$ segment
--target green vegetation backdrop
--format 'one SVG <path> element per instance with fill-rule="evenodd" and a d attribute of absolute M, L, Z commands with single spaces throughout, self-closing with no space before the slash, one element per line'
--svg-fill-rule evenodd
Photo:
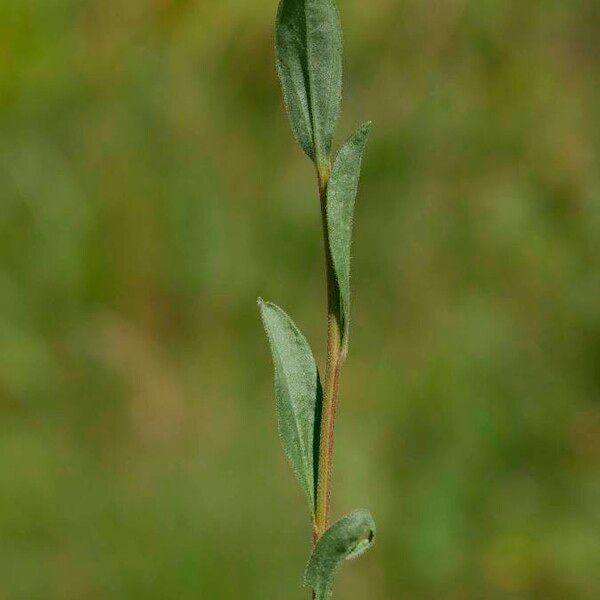
<path fill-rule="evenodd" d="M 310 165 L 291 137 L 276 77 L 272 44 L 276 0 L 0 0 L 0 600 L 184 600 L 201 599 L 290 600 L 307 597 L 300 585 L 310 533 L 302 496 L 282 456 L 275 428 L 272 368 L 255 301 L 259 293 L 285 307 L 309 338 L 322 364 L 325 296 L 318 206 Z M 596 600 L 600 593 L 600 3 L 594 0 L 339 0 L 345 34 L 345 90 L 340 136 L 367 117 L 374 121 L 356 211 L 352 345 L 342 381 L 333 508 L 336 517 L 361 504 L 373 510 L 380 536 L 373 551 L 339 576 L 338 596 L 347 600 Z"/>

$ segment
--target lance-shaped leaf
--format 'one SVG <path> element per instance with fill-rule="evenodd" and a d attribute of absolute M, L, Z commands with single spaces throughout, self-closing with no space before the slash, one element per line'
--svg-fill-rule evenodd
<path fill-rule="evenodd" d="M 368 510 L 356 510 L 339 520 L 326 531 L 319 540 L 311 556 L 305 572 L 305 585 L 311 587 L 315 592 L 317 600 L 329 600 L 332 596 L 333 582 L 336 570 L 344 560 L 356 558 L 366 551 L 373 544 L 376 531 L 374 520 Z"/>
<path fill-rule="evenodd" d="M 319 430 L 322 392 L 315 361 L 307 340 L 286 313 L 276 305 L 259 299 L 258 304 L 273 356 L 275 387 L 279 432 L 284 451 L 306 495 L 312 516 L 314 516 L 318 458 Z"/>
<path fill-rule="evenodd" d="M 332 139 L 340 110 L 342 79 L 342 33 L 335 0 L 281 0 L 277 16 L 276 31 L 277 69 L 281 84 L 285 103 L 295 137 L 307 155 L 318 164 L 326 163 L 330 154 Z"/>
<path fill-rule="evenodd" d="M 333 166 L 327 190 L 327 222 L 330 248 L 338 289 L 339 312 L 342 323 L 342 342 L 343 352 L 347 352 L 349 324 L 350 302 L 350 263 L 352 226 L 355 200 L 357 193 L 362 157 L 367 137 L 371 126 L 370 122 L 362 125 L 345 143 L 339 151 Z"/>

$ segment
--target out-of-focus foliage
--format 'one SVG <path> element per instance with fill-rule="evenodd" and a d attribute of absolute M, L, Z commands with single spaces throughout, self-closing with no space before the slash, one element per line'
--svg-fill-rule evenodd
<path fill-rule="evenodd" d="M 286 307 L 323 360 L 324 285 L 318 205 L 309 162 L 293 142 L 283 110 L 273 59 L 275 0 L 0 0 L 0 598 L 4 600 L 148 600 L 213 598 L 254 600 L 304 598 L 299 570 L 309 536 L 303 501 L 278 448 L 269 358 L 255 304 L 258 292 Z M 338 0 L 345 34 L 345 98 L 340 132 L 349 132 L 360 119 L 374 119 L 356 210 L 353 267 L 353 340 L 341 387 L 333 514 L 368 505 L 378 524 L 378 544 L 365 558 L 340 574 L 337 593 L 348 600 L 596 600 L 600 595 L 600 37 L 600 6 L 596 0 Z"/>

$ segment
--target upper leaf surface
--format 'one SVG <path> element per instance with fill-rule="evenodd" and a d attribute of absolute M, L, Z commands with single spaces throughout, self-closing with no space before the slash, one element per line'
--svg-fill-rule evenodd
<path fill-rule="evenodd" d="M 336 570 L 344 560 L 356 558 L 366 551 L 373 544 L 376 531 L 374 520 L 369 511 L 361 509 L 352 512 L 338 521 L 327 530 L 319 540 L 310 558 L 305 574 L 305 584 L 313 588 L 316 594 L 316 600 L 329 600 L 332 596 L 333 583 Z"/>
<path fill-rule="evenodd" d="M 316 365 L 308 342 L 286 313 L 274 304 L 259 300 L 259 307 L 272 352 L 275 376 L 275 387 L 279 432 L 284 451 L 306 495 L 311 512 L 314 516 L 316 471 L 315 446 L 318 442 L 318 429 L 319 423 L 315 421 L 315 414 L 319 411 L 320 393 L 320 384 Z"/>
<path fill-rule="evenodd" d="M 306 154 L 319 165 L 327 162 L 331 149 L 332 138 L 340 112 L 342 77 L 342 33 L 335 0 L 281 0 L 278 11 L 276 29 L 277 69 L 282 88 L 284 99 L 294 134 Z"/>
<path fill-rule="evenodd" d="M 347 349 L 349 326 L 350 302 L 350 268 L 352 225 L 355 201 L 357 193 L 362 157 L 371 124 L 366 122 L 348 139 L 339 151 L 334 163 L 327 191 L 327 221 L 330 249 L 339 292 L 340 312 L 342 323 L 342 341 L 344 353 Z"/>

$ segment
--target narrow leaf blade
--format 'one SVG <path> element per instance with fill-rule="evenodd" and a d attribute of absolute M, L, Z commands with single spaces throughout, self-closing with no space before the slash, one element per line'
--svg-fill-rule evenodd
<path fill-rule="evenodd" d="M 295 137 L 307 155 L 319 165 L 327 162 L 331 148 L 332 139 L 340 111 L 342 80 L 342 32 L 335 0 L 280 0 L 276 26 L 276 62 L 286 107 Z"/>
<path fill-rule="evenodd" d="M 369 511 L 361 509 L 352 512 L 338 521 L 327 530 L 319 540 L 311 556 L 305 572 L 305 585 L 310 587 L 316 592 L 316 600 L 330 600 L 332 594 L 334 577 L 337 570 L 343 561 L 356 558 L 368 550 L 373 543 L 376 532 L 375 523 Z"/>
<path fill-rule="evenodd" d="M 339 307 L 342 323 L 342 342 L 344 354 L 347 350 L 349 327 L 350 303 L 350 265 L 352 226 L 355 201 L 357 193 L 363 152 L 371 125 L 370 121 L 364 124 L 347 140 L 338 153 L 333 166 L 327 192 L 327 221 L 330 249 L 338 287 Z"/>
<path fill-rule="evenodd" d="M 279 432 L 284 451 L 306 495 L 312 516 L 314 516 L 315 498 L 316 464 L 315 453 L 318 457 L 319 424 L 314 417 L 320 411 L 321 387 L 315 361 L 307 340 L 286 313 L 276 305 L 259 299 L 259 306 L 263 322 L 271 348 L 275 375 L 275 387 Z"/>

